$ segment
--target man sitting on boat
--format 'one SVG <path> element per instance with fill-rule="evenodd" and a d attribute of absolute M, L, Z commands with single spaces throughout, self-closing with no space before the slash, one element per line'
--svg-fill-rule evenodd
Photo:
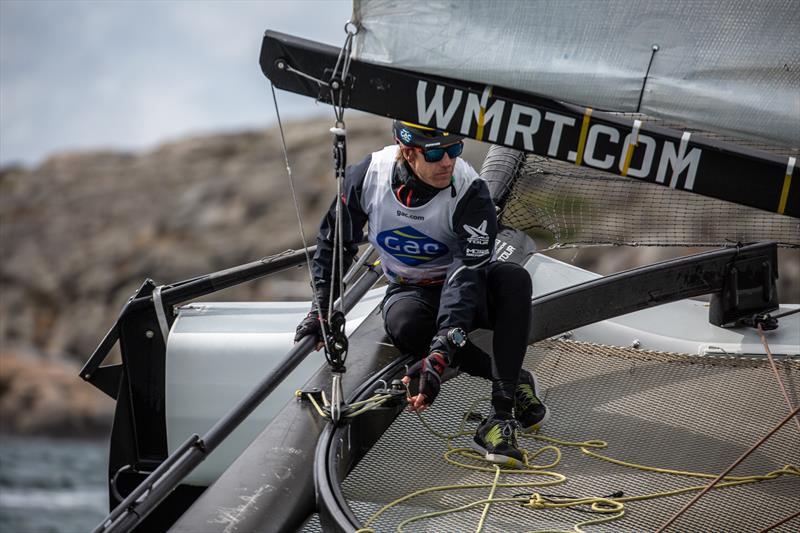
<path fill-rule="evenodd" d="M 464 137 L 406 122 L 395 121 L 393 126 L 396 143 L 370 155 L 346 170 L 343 206 L 344 271 L 349 266 L 363 237 L 363 228 L 368 221 L 368 238 L 379 254 L 389 285 L 382 306 L 385 330 L 398 349 L 419 359 L 408 371 L 403 382 L 419 378 L 418 394 L 408 398 L 411 411 L 426 410 L 438 395 L 445 370 L 451 367 L 492 381 L 492 413 L 478 428 L 473 442 L 489 461 L 504 463 L 524 460 L 516 441 L 516 429 L 535 430 L 546 420 L 549 411 L 540 400 L 535 375 L 522 367 L 530 321 L 531 280 L 526 270 L 517 264 L 493 260 L 497 223 L 495 208 L 486 185 L 474 169 L 460 157 Z M 338 289 L 333 264 L 333 233 L 337 198 L 322 222 L 313 263 L 314 285 L 318 304 L 324 313 Z M 493 329 L 493 357 L 469 341 L 466 332 L 479 328 Z M 295 342 L 310 334 L 321 336 L 316 306 L 298 327 Z"/>

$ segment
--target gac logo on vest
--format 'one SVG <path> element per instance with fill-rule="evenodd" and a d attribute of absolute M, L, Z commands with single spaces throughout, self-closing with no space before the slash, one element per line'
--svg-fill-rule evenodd
<path fill-rule="evenodd" d="M 415 266 L 431 261 L 448 253 L 449 249 L 445 244 L 439 242 L 409 226 L 406 226 L 381 232 L 377 236 L 377 242 L 385 251 L 406 265 Z"/>

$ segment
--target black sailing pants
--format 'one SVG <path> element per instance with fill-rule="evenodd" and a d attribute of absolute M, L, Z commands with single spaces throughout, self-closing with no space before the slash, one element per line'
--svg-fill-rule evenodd
<path fill-rule="evenodd" d="M 493 330 L 493 358 L 470 342 L 455 355 L 454 365 L 471 375 L 492 380 L 492 397 L 513 398 L 527 344 L 530 323 L 532 286 L 530 276 L 524 268 L 514 263 L 494 262 L 484 268 L 482 288 L 485 294 L 483 307 L 475 311 L 475 323 L 470 325 L 469 331 L 480 328 Z M 428 355 L 431 341 L 438 330 L 437 321 L 441 286 L 426 287 L 406 286 L 392 284 L 387 291 L 383 306 L 384 325 L 388 335 L 398 349 L 419 359 Z"/>

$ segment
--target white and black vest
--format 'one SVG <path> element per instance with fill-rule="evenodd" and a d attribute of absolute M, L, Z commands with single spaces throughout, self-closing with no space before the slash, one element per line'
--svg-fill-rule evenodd
<path fill-rule="evenodd" d="M 392 145 L 372 154 L 371 162 L 364 179 L 360 205 L 369 218 L 368 239 L 379 253 L 384 273 L 391 282 L 402 284 L 422 285 L 442 283 L 458 249 L 458 237 L 452 226 L 454 210 L 472 182 L 481 177 L 465 162 L 459 158 L 454 167 L 453 185 L 456 193 L 454 198 L 450 187 L 444 189 L 424 205 L 417 207 L 407 207 L 398 200 L 392 189 L 391 181 L 399 145 Z"/>

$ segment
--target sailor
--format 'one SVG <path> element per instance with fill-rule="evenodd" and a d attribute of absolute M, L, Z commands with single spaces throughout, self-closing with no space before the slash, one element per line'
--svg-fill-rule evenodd
<path fill-rule="evenodd" d="M 437 398 L 445 371 L 450 367 L 492 381 L 491 415 L 480 424 L 474 438 L 474 447 L 484 453 L 487 460 L 503 464 L 524 460 L 517 443 L 517 428 L 534 431 L 548 418 L 548 410 L 539 397 L 536 376 L 522 368 L 530 325 L 531 280 L 526 270 L 518 265 L 493 260 L 497 223 L 495 207 L 485 183 L 468 163 L 459 158 L 463 149 L 463 137 L 406 122 L 394 121 L 393 132 L 397 143 L 369 155 L 359 163 L 347 168 L 343 197 L 344 270 L 351 264 L 368 221 L 368 238 L 378 252 L 389 285 L 382 306 L 385 330 L 397 349 L 418 359 L 403 378 L 404 384 L 418 378 L 418 393 L 408 398 L 411 411 L 425 411 Z M 325 313 L 330 298 L 336 298 L 338 273 L 331 262 L 336 199 L 321 224 L 313 266 L 314 285 L 318 303 Z M 467 332 L 479 328 L 493 329 L 493 357 L 468 340 Z M 297 328 L 295 342 L 312 333 L 321 339 L 316 306 Z"/>

